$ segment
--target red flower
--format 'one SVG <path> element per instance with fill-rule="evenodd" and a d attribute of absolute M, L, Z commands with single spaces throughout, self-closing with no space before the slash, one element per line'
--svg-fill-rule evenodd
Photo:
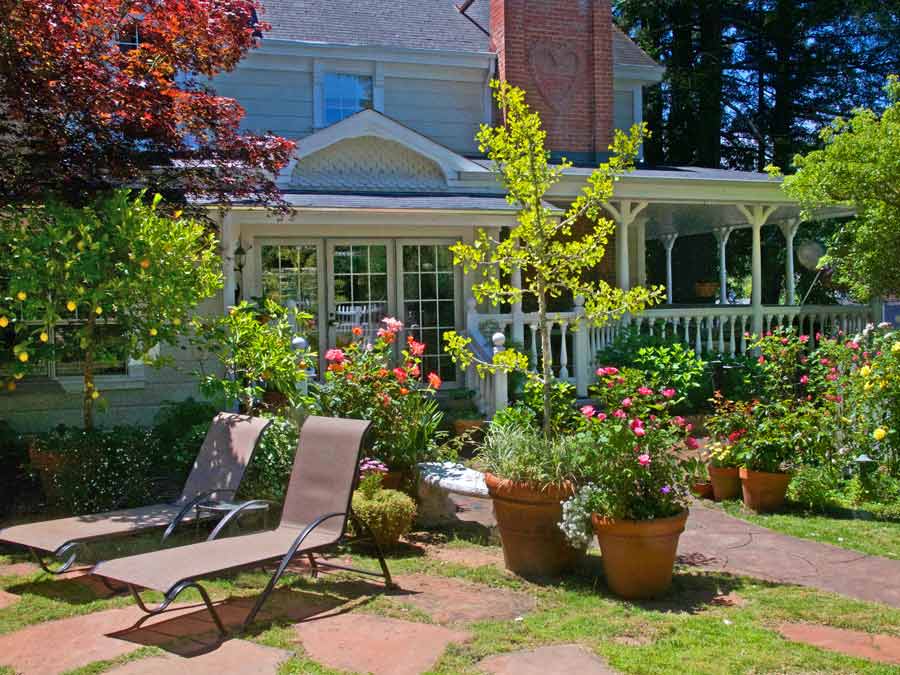
<path fill-rule="evenodd" d="M 412 356 L 418 357 L 423 355 L 425 351 L 425 344 L 421 343 L 414 340 L 409 340 L 409 346 L 410 352 Z"/>
<path fill-rule="evenodd" d="M 699 448 L 699 443 L 697 439 L 690 435 L 685 441 L 686 446 L 690 449 L 695 450 Z"/>
<path fill-rule="evenodd" d="M 398 382 L 403 383 L 407 380 L 408 376 L 406 371 L 403 368 L 397 367 L 392 370 Z"/>
<path fill-rule="evenodd" d="M 433 372 L 430 372 L 427 377 L 429 384 L 435 390 L 439 389 L 442 385 L 442 381 L 439 375 Z"/>

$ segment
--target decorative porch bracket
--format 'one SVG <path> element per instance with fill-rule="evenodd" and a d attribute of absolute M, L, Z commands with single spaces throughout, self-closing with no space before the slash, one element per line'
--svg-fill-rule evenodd
<path fill-rule="evenodd" d="M 616 245 L 616 274 L 618 287 L 624 290 L 630 290 L 630 270 L 628 232 L 629 228 L 649 204 L 645 201 L 622 200 L 615 203 L 611 202 L 604 203 L 604 207 L 610 214 L 617 224 L 615 241 Z"/>
<path fill-rule="evenodd" d="M 665 248 L 666 258 L 666 282 L 667 304 L 673 304 L 673 277 L 672 254 L 673 248 L 676 241 L 679 236 L 677 232 L 668 232 L 661 234 L 659 238 Z"/>
<path fill-rule="evenodd" d="M 761 230 L 771 216 L 779 207 L 775 205 L 753 205 L 735 204 L 736 207 L 745 218 L 752 229 L 752 294 L 751 298 L 753 325 L 752 323 L 753 333 L 757 335 L 763 334 L 762 276 Z"/>

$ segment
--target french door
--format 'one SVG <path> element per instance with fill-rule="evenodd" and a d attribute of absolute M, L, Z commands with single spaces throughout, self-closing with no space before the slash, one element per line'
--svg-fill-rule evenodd
<path fill-rule="evenodd" d="M 373 341 L 384 317 L 398 317 L 405 325 L 401 345 L 409 334 L 424 344 L 423 371 L 438 373 L 446 383 L 457 381 L 457 369 L 443 350 L 443 333 L 458 328 L 462 322 L 462 278 L 453 267 L 449 246 L 454 242 L 443 240 L 380 239 L 332 239 L 304 240 L 286 239 L 259 241 L 262 294 L 284 304 L 293 304 L 314 317 L 308 338 L 311 346 L 320 356 L 320 368 L 324 366 L 323 355 L 328 348 L 346 346 L 353 338 L 352 329 L 358 326 L 363 332 L 362 340 Z"/>

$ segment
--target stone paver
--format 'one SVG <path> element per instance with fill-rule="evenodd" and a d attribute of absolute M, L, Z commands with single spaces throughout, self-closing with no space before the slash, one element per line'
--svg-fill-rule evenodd
<path fill-rule="evenodd" d="M 439 626 L 405 621 L 356 612 L 330 614 L 303 622 L 295 626 L 297 634 L 310 658 L 332 668 L 377 675 L 417 675 L 431 669 L 449 644 L 468 640 L 471 636 L 466 632 Z"/>
<path fill-rule="evenodd" d="M 7 577 L 30 576 L 41 570 L 35 563 L 25 562 L 21 562 L 19 563 L 15 563 L 0 565 L 0 577 Z"/>
<path fill-rule="evenodd" d="M 678 547 L 679 561 L 688 565 L 777 582 L 802 585 L 900 608 L 900 561 L 878 557 L 781 534 L 733 517 L 721 511 L 695 503 Z"/>
<path fill-rule="evenodd" d="M 488 657 L 479 662 L 479 669 L 494 675 L 574 675 L 615 675 L 618 671 L 613 670 L 600 658 L 578 645 L 555 645 Z"/>
<path fill-rule="evenodd" d="M 788 640 L 804 643 L 828 650 L 884 663 L 900 665 L 900 638 L 886 635 L 880 635 L 814 624 L 782 623 L 777 630 Z"/>
<path fill-rule="evenodd" d="M 532 597 L 512 591 L 495 589 L 454 579 L 433 577 L 419 574 L 399 577 L 395 579 L 401 590 L 389 593 L 391 597 L 420 609 L 438 623 L 467 622 L 494 619 L 502 620 L 515 618 L 533 610 L 535 603 Z"/>
<path fill-rule="evenodd" d="M 19 596 L 2 590 L 0 590 L 0 610 L 4 609 L 10 606 L 19 600 Z"/>
<path fill-rule="evenodd" d="M 230 640 L 214 650 L 189 658 L 170 654 L 133 661 L 110 671 L 116 675 L 158 675 L 162 673 L 191 673 L 191 675 L 221 675 L 225 673 L 232 675 L 273 675 L 278 672 L 279 665 L 292 656 L 290 652 L 260 645 L 243 640 Z"/>
<path fill-rule="evenodd" d="M 501 548 L 471 547 L 464 548 L 440 546 L 430 546 L 426 548 L 428 556 L 447 563 L 464 565 L 470 567 L 490 566 L 504 568 L 504 562 Z"/>

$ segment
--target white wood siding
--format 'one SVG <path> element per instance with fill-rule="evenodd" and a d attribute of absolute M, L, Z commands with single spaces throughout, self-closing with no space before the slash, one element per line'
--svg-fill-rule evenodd
<path fill-rule="evenodd" d="M 614 124 L 615 128 L 627 131 L 635 123 L 634 110 L 634 96 L 633 91 L 629 90 L 625 91 L 619 90 L 614 91 Z"/>

